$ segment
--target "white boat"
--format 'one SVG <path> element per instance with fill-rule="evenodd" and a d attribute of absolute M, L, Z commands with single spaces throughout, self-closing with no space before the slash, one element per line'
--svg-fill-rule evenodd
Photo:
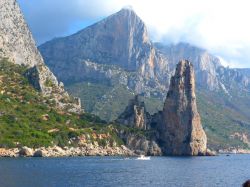
<path fill-rule="evenodd" d="M 150 160 L 150 157 L 147 157 L 143 155 L 139 155 L 141 156 L 136 159 L 139 160 Z"/>

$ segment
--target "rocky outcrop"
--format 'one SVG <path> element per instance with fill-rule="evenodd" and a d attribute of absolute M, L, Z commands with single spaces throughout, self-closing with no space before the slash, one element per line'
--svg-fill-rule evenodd
<path fill-rule="evenodd" d="M 33 150 L 32 149 L 27 147 L 22 147 L 24 148 L 21 148 L 19 152 L 19 156 L 28 157 L 33 156 Z"/>
<path fill-rule="evenodd" d="M 136 154 L 139 155 L 159 156 L 162 155 L 162 151 L 158 144 L 157 140 L 158 138 L 158 133 L 155 131 L 150 131 L 152 132 L 146 131 L 133 131 L 120 130 L 118 133 L 119 137 L 122 139 L 126 146 Z"/>
<path fill-rule="evenodd" d="M 207 138 L 202 126 L 199 114 L 197 110 L 196 102 L 195 89 L 195 78 L 193 66 L 188 60 L 183 60 L 178 63 L 175 74 L 171 80 L 170 86 L 165 102 L 163 110 L 161 114 L 161 120 L 159 121 L 158 128 L 160 134 L 160 138 L 161 146 L 163 150 L 164 154 L 171 155 L 205 155 L 207 147 Z"/>
<path fill-rule="evenodd" d="M 139 95 L 137 95 L 132 99 L 130 100 L 128 105 L 125 110 L 118 118 L 115 122 L 116 123 L 127 126 L 133 128 L 139 129 L 141 133 L 131 132 L 121 131 L 118 133 L 125 143 L 125 144 L 129 149 L 133 150 L 136 154 L 141 155 L 148 155 L 157 156 L 162 155 L 162 151 L 157 142 L 157 133 L 148 132 L 149 129 L 151 129 L 150 125 L 151 123 L 151 116 L 146 110 L 145 104 L 141 100 Z M 147 133 L 151 135 L 150 136 L 146 136 Z"/>
<path fill-rule="evenodd" d="M 130 134 L 130 135 L 126 137 L 126 146 L 132 150 L 134 150 L 135 153 L 139 155 L 143 155 L 158 156 L 162 155 L 162 153 L 161 149 L 155 140 L 148 140 L 145 136 L 139 135 Z"/>
<path fill-rule="evenodd" d="M 40 91 L 46 96 L 51 97 L 56 101 L 57 105 L 60 109 L 68 109 L 79 113 L 82 112 L 81 106 L 72 99 L 70 99 L 69 95 L 65 91 L 62 85 L 63 84 L 59 84 L 55 76 L 44 63 L 42 58 L 37 48 L 36 47 L 35 42 L 31 34 L 16 0 L 1 0 L 0 3 L 0 58 L 8 58 L 10 61 L 20 65 L 24 65 L 30 68 L 27 72 L 27 76 L 31 83 L 36 88 Z"/>
<path fill-rule="evenodd" d="M 148 125 L 150 122 L 150 115 L 146 110 L 146 108 L 144 102 L 140 100 L 138 95 L 136 95 L 135 98 L 130 100 L 128 105 L 125 110 L 118 118 L 116 121 L 117 123 L 132 127 L 140 129 L 146 130 L 150 128 Z"/>

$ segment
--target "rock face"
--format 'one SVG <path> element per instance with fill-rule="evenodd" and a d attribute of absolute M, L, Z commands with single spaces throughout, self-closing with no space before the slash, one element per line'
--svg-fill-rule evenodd
<path fill-rule="evenodd" d="M 165 58 L 154 48 L 153 44 L 149 39 L 146 27 L 144 23 L 136 14 L 133 10 L 127 9 L 122 10 L 93 25 L 86 28 L 71 36 L 62 38 L 58 38 L 41 45 L 39 49 L 44 58 L 45 62 L 51 69 L 59 79 L 68 84 L 84 81 L 105 83 L 113 85 L 117 84 L 124 85 L 138 93 L 148 93 L 156 91 L 160 94 L 166 85 L 160 85 L 159 82 L 168 82 L 169 77 L 164 73 L 168 71 L 168 65 Z"/>
<path fill-rule="evenodd" d="M 149 127 L 148 125 L 150 122 L 150 115 L 146 110 L 144 102 L 140 101 L 138 95 L 136 95 L 134 99 L 131 99 L 129 103 L 124 112 L 120 115 L 116 121 L 117 123 L 126 125 L 128 126 L 137 128 L 145 130 L 150 128 Z"/>
<path fill-rule="evenodd" d="M 42 58 L 36 46 L 33 38 L 31 34 L 16 0 L 1 0 L 0 3 L 0 58 L 8 58 L 12 62 L 16 64 L 24 65 L 30 68 L 26 75 L 32 84 L 40 91 L 46 96 L 52 96 L 57 103 L 57 108 L 69 108 L 69 110 L 76 112 L 82 112 L 81 108 L 80 103 L 70 102 L 69 95 L 65 92 L 62 84 L 60 85 L 54 75 L 44 63 Z M 68 100 L 68 102 L 62 102 L 62 100 Z"/>
<path fill-rule="evenodd" d="M 42 64 L 42 59 L 36 47 L 31 33 L 28 28 L 21 11 L 16 1 L 14 0 L 0 0 L 0 21 L 1 19 L 0 26 L 0 56 L 8 58 L 17 64 L 24 64 L 30 67 L 32 67 L 38 64 Z"/>
<path fill-rule="evenodd" d="M 132 150 L 134 150 L 136 154 L 141 155 L 145 155 L 158 156 L 162 155 L 162 153 L 161 149 L 158 144 L 157 144 L 155 140 L 148 140 L 146 137 L 138 135 L 128 135 L 126 139 L 126 146 Z"/>
<path fill-rule="evenodd" d="M 167 57 L 171 71 L 175 67 L 176 63 L 181 59 L 186 59 L 192 62 L 195 70 L 196 80 L 197 85 L 199 88 L 214 91 L 223 90 L 226 94 L 233 86 L 238 88 L 236 89 L 250 89 L 250 78 L 248 69 L 233 69 L 224 67 L 221 63 L 221 60 L 217 57 L 211 54 L 207 50 L 197 47 L 193 46 L 187 43 L 179 43 L 175 45 L 166 45 L 159 43 L 155 43 L 154 45 L 163 55 Z"/>
<path fill-rule="evenodd" d="M 196 105 L 194 69 L 190 62 L 186 60 L 183 60 L 178 63 L 175 74 L 171 79 L 170 87 L 167 95 L 163 110 L 161 114 L 161 120 L 159 123 L 159 129 L 161 146 L 163 150 L 164 154 L 171 155 L 205 155 L 206 153 L 207 138 L 205 133 L 202 127 L 200 117 Z"/>

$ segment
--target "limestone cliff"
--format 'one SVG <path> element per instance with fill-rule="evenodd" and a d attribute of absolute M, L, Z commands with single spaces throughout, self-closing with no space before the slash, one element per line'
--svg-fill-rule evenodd
<path fill-rule="evenodd" d="M 136 93 L 146 93 L 149 95 L 153 92 L 162 93 L 168 85 L 160 85 L 161 82 L 168 82 L 169 78 L 168 71 L 168 64 L 166 59 L 154 47 L 152 43 L 149 39 L 147 29 L 144 23 L 136 14 L 133 10 L 127 9 L 122 10 L 108 17 L 103 20 L 80 31 L 70 36 L 61 38 L 57 38 L 46 43 L 40 46 L 39 49 L 44 58 L 46 63 L 60 80 L 68 84 L 73 84 L 77 82 L 87 81 L 94 82 L 102 82 L 107 79 L 109 84 L 114 85 L 114 83 L 125 85 Z"/>
<path fill-rule="evenodd" d="M 202 126 L 199 114 L 197 110 L 196 102 L 195 89 L 195 78 L 193 66 L 188 60 L 183 60 L 178 63 L 175 74 L 171 79 L 170 87 L 167 95 L 163 110 L 161 114 L 161 120 L 158 127 L 160 135 L 161 146 L 165 154 L 172 155 L 206 155 L 206 150 L 207 138 Z"/>
<path fill-rule="evenodd" d="M 30 68 L 27 72 L 26 75 L 35 88 L 42 92 L 45 96 L 52 97 L 56 102 L 58 108 L 63 109 L 67 108 L 69 111 L 76 112 L 81 112 L 81 106 L 79 101 L 75 102 L 74 100 L 70 98 L 68 94 L 64 91 L 63 84 L 59 84 L 55 76 L 44 63 L 42 58 L 37 48 L 36 47 L 35 42 L 29 29 L 26 23 L 22 13 L 16 0 L 0 0 L 0 58 L 7 58 L 15 64 L 24 65 Z"/>

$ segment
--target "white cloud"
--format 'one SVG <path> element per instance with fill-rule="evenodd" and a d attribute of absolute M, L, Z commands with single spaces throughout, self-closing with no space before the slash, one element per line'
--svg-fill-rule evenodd
<path fill-rule="evenodd" d="M 250 14 L 248 0 L 158 0 L 73 0 L 39 0 L 31 0 L 27 2 L 26 0 L 19 0 L 27 12 L 32 12 L 26 16 L 33 17 L 29 19 L 32 25 L 32 20 L 37 23 L 41 22 L 44 23 L 43 28 L 49 26 L 52 28 L 45 31 L 44 37 L 51 38 L 55 36 L 65 34 L 70 30 L 72 33 L 72 22 L 92 22 L 98 20 L 115 12 L 125 6 L 131 5 L 136 12 L 144 21 L 148 26 L 152 39 L 156 41 L 178 42 L 183 41 L 205 48 L 229 62 L 235 63 L 227 63 L 231 66 L 244 67 L 250 67 L 250 26 L 249 22 Z M 39 35 L 39 31 L 44 30 L 40 27 L 37 27 L 35 35 Z"/>

